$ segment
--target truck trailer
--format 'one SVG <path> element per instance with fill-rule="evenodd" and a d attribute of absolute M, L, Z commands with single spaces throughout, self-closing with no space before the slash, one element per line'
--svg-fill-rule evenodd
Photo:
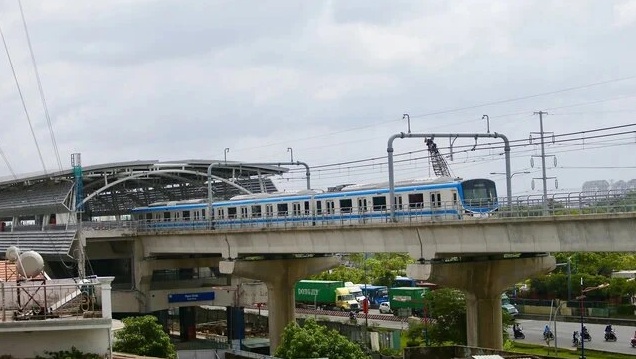
<path fill-rule="evenodd" d="M 388 292 L 389 296 L 390 308 L 395 315 L 399 315 L 406 310 L 410 310 L 410 314 L 421 317 L 424 317 L 424 297 L 429 289 L 421 287 L 396 287 L 394 288 L 389 288 Z"/>
<path fill-rule="evenodd" d="M 296 283 L 295 290 L 295 299 L 297 307 L 313 307 L 316 309 L 321 309 L 360 312 L 360 305 L 346 287 L 342 281 L 305 280 L 302 280 Z"/>

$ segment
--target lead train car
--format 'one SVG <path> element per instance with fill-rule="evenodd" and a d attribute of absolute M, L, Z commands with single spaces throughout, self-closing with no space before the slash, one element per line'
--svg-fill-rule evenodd
<path fill-rule="evenodd" d="M 212 204 L 213 217 L 209 218 L 208 204 L 205 199 L 154 203 L 146 207 L 132 209 L 133 217 L 144 227 L 150 229 L 233 228 L 289 227 L 346 224 L 382 223 L 390 220 L 388 183 L 382 184 L 356 185 L 345 186 L 339 191 L 327 192 L 308 190 L 296 192 L 262 193 L 236 196 L 227 201 L 217 201 Z M 495 183 L 488 179 L 462 180 L 458 178 L 438 177 L 440 178 L 397 182 L 394 187 L 395 201 L 395 218 L 398 222 L 407 221 L 458 220 L 467 216 L 486 215 L 498 209 L 498 204 Z"/>

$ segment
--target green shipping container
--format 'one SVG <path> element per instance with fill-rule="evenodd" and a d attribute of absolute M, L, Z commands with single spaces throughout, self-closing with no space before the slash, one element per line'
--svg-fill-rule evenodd
<path fill-rule="evenodd" d="M 420 316 L 422 315 L 424 307 L 424 296 L 430 289 L 418 287 L 395 287 L 388 290 L 390 306 L 394 313 L 397 313 L 399 308 L 410 308 L 413 314 Z"/>
<path fill-rule="evenodd" d="M 344 282 L 340 281 L 305 280 L 297 281 L 295 288 L 295 300 L 300 303 L 315 304 L 319 305 L 324 304 L 333 304 L 336 299 L 336 288 L 340 288 L 344 287 Z"/>

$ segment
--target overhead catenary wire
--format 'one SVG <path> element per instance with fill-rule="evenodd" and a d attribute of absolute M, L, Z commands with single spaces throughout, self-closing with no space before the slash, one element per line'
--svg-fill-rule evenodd
<path fill-rule="evenodd" d="M 38 155 L 43 169 L 46 174 L 47 172 L 46 166 L 40 148 L 27 108 L 25 101 L 13 63 L 4 34 L 0 26 L 0 34 L 12 73 L 22 105 L 23 109 L 25 113 L 28 124 L 37 149 Z"/>
<path fill-rule="evenodd" d="M 59 170 L 62 171 L 63 169 L 62 163 L 53 128 L 51 119 L 43 89 L 38 69 L 37 64 L 31 42 L 27 24 L 22 5 L 21 0 L 18 0 L 18 3 L 29 50 L 32 63 L 38 87 L 38 89 L 48 127 L 54 152 L 58 165 Z"/>
<path fill-rule="evenodd" d="M 338 165 L 331 167 L 327 165 L 313 167 L 316 171 L 316 177 L 328 175 L 330 179 L 343 178 L 348 178 L 352 176 L 369 176 L 380 175 L 376 167 L 386 166 L 386 163 L 380 162 L 366 163 L 370 159 L 361 159 L 363 160 L 348 161 L 343 165 Z M 610 138 L 622 135 L 636 133 L 633 131 L 623 131 L 618 133 L 602 134 L 589 136 L 589 133 L 627 127 L 636 125 L 634 124 L 614 126 L 583 131 L 579 131 L 557 135 L 554 137 L 562 137 L 580 134 L 586 134 L 588 135 L 574 138 L 564 138 L 555 142 L 554 144 L 550 143 L 551 146 L 567 145 L 569 143 L 590 139 Z M 616 144 L 604 144 L 596 146 L 593 142 L 586 144 L 586 150 L 625 145 L 632 145 L 634 141 L 630 139 L 629 141 Z M 395 165 L 398 166 L 414 161 L 425 160 L 429 156 L 424 156 L 412 157 L 395 161 Z M 491 160 L 493 156 L 498 156 L 498 154 L 491 154 L 474 158 L 468 162 L 476 164 Z M 536 146 L 528 143 L 528 139 L 521 139 L 516 141 L 515 147 L 520 148 Z M 521 152 L 517 151 L 513 157 L 517 158 L 527 156 L 531 149 L 526 149 Z M 553 151 L 559 153 L 575 151 L 581 151 L 580 147 L 572 150 L 565 149 Z M 286 178 L 293 181 L 296 173 L 294 169 L 287 174 L 293 178 Z M 467 147 L 472 147 L 472 145 L 467 145 L 465 150 L 454 153 L 463 153 L 473 152 Z M 396 157 L 401 156 L 412 155 L 415 151 L 412 151 L 400 154 L 396 154 Z M 454 168 L 463 168 L 467 165 L 455 163 Z M 485 147 L 476 149 L 479 151 L 488 149 L 499 148 L 500 147 Z M 384 160 L 384 157 L 377 157 L 372 160 Z M 579 144 L 573 144 L 567 146 L 579 146 Z M 625 141 L 620 138 L 615 141 Z M 606 141 L 599 143 L 609 143 Z M 421 166 L 426 166 L 423 162 Z M 415 174 L 419 171 L 415 169 Z M 427 150 L 423 150 L 419 152 L 424 152 Z"/>
<path fill-rule="evenodd" d="M 321 169 L 336 168 L 344 166 L 355 167 L 349 165 L 359 164 L 367 162 L 380 161 L 386 160 L 386 156 L 378 156 L 368 158 L 311 166 L 315 170 Z M 627 124 L 572 132 L 554 135 L 554 139 L 576 135 L 585 135 L 593 133 L 632 127 L 636 126 L 636 123 Z M 625 131 L 618 133 L 593 136 L 586 136 L 570 139 L 555 140 L 555 143 L 578 141 L 590 139 L 621 135 L 633 133 L 635 131 Z M 516 147 L 535 146 L 528 143 L 528 138 L 510 140 L 511 147 Z M 500 149 L 501 145 L 488 142 L 479 146 L 478 150 Z M 418 153 L 424 153 L 428 151 L 427 149 L 421 149 L 395 154 L 395 157 L 407 156 Z M 474 145 L 459 145 L 453 147 L 459 152 L 466 152 L 465 149 L 472 149 Z M 363 166 L 370 166 L 377 165 L 377 163 L 370 163 Z M 416 159 L 425 159 L 429 156 L 416 157 Z M 439 147 L 443 150 L 448 150 L 450 147 Z M 293 168 L 290 172 L 296 171 Z"/>

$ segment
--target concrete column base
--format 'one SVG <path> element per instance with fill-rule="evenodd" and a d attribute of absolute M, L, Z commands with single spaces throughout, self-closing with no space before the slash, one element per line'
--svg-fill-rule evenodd
<path fill-rule="evenodd" d="M 466 294 L 467 313 L 467 342 L 468 346 L 496 349 L 503 349 L 501 294 L 505 289 L 522 280 L 542 274 L 547 273 L 556 267 L 556 259 L 551 256 L 542 256 L 544 257 L 520 258 L 488 261 L 440 264 L 433 264 L 430 278 L 432 282 L 445 286 L 459 289 Z"/>
<path fill-rule="evenodd" d="M 267 305 L 270 343 L 270 353 L 274 353 L 280 342 L 280 338 L 286 325 L 291 322 L 295 322 L 295 311 L 294 286 L 296 282 L 309 276 L 340 265 L 339 257 L 315 257 L 309 258 L 270 260 L 246 261 L 237 261 L 230 263 L 220 263 L 220 268 L 232 269 L 232 274 L 242 277 L 260 280 L 264 282 L 268 289 L 268 301 Z"/>

